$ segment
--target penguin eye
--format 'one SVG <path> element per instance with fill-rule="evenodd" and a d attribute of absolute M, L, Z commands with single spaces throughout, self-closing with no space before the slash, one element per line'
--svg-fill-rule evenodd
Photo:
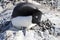
<path fill-rule="evenodd" d="M 38 16 L 34 16 L 37 18 L 38 18 Z"/>

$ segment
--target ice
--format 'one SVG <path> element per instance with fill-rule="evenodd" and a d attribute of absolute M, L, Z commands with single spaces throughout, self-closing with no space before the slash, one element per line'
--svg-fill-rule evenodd
<path fill-rule="evenodd" d="M 0 14 L 3 10 L 3 9 L 0 5 Z"/>

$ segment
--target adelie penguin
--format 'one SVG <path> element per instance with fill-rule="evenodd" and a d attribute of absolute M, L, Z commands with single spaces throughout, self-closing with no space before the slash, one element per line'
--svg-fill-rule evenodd
<path fill-rule="evenodd" d="M 26 32 L 26 31 L 24 30 L 29 29 L 32 27 L 36 24 L 40 23 L 42 12 L 41 11 L 37 9 L 36 5 L 29 3 L 21 3 L 17 4 L 13 11 L 12 16 L 12 20 L 11 20 L 14 27 L 20 29 L 22 29 L 25 36 Z"/>

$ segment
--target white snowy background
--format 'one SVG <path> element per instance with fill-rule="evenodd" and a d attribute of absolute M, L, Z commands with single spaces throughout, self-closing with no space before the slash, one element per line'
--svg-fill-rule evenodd
<path fill-rule="evenodd" d="M 0 33 L 0 40 L 59 40 L 60 38 L 59 36 L 57 37 L 49 34 L 47 30 L 44 32 L 40 31 L 40 35 L 42 35 L 42 37 L 38 35 L 38 33 L 34 30 L 26 30 L 26 35 L 24 37 L 22 30 L 19 30 L 13 27 L 10 27 L 9 30 L 4 31 L 6 32 Z M 49 9 L 50 7 L 49 8 L 44 6 L 44 5 L 39 4 L 41 7 L 39 10 L 43 12 L 45 14 L 42 15 L 42 19 L 40 20 L 46 21 L 44 20 L 49 19 L 51 22 L 57 24 L 54 26 L 56 29 L 56 34 L 55 34 L 56 36 L 59 31 L 60 33 L 59 29 L 60 31 L 59 27 L 60 29 L 60 12 L 56 10 L 51 10 Z M 9 4 L 10 5 L 12 6 L 10 8 L 12 9 L 9 9 L 6 11 L 2 13 L 2 17 L 0 17 L 0 20 L 3 20 L 4 17 L 6 21 L 9 21 L 11 17 L 14 6 L 13 5 Z M 6 9 L 2 9 L 0 6 L 0 12 L 1 12 Z M 7 9 L 9 6 L 6 7 L 6 8 Z M 38 4 L 37 2 L 36 4 Z M 42 7 L 42 6 L 43 6 L 44 7 Z M 5 15 L 6 14 L 8 15 Z"/>

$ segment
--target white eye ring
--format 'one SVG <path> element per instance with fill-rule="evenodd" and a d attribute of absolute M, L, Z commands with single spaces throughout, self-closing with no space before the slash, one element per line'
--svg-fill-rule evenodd
<path fill-rule="evenodd" d="M 34 16 L 37 18 L 38 18 L 38 16 Z"/>

